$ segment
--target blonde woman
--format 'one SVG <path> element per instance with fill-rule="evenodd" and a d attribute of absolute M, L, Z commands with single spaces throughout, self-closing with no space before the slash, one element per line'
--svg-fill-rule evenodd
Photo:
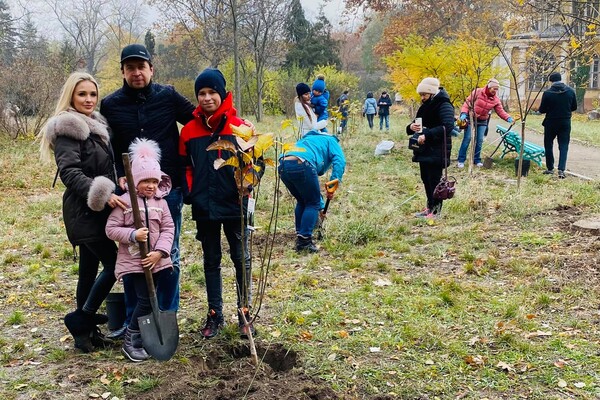
<path fill-rule="evenodd" d="M 74 339 L 76 348 L 86 353 L 109 343 L 102 335 L 97 325 L 106 322 L 106 316 L 95 314 L 115 282 L 115 267 L 117 248 L 114 242 L 106 237 L 105 226 L 112 207 L 126 207 L 120 198 L 114 194 L 116 180 L 113 155 L 109 137 L 109 129 L 105 120 L 95 109 L 98 102 L 98 84 L 90 74 L 76 72 L 69 76 L 63 87 L 53 116 L 44 127 L 40 149 L 42 160 L 49 160 L 53 153 L 58 169 L 58 174 L 66 188 L 63 197 L 63 216 L 68 238 L 74 247 L 79 246 L 79 273 L 76 296 L 77 309 L 65 316 L 64 322 Z M 104 269 L 98 274 L 100 261 Z"/>

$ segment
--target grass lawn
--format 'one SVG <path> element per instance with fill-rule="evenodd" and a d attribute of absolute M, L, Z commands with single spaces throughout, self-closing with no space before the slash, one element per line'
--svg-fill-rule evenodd
<path fill-rule="evenodd" d="M 394 115 L 390 134 L 367 130 L 365 120 L 350 121 L 351 131 L 340 140 L 348 161 L 346 176 L 330 206 L 318 255 L 297 255 L 293 250 L 293 199 L 281 185 L 275 239 L 264 298 L 257 323 L 259 348 L 286 350 L 275 358 L 287 360 L 290 354 L 298 355 L 292 368 L 276 368 L 265 361 L 256 371 L 237 351 L 242 345 L 233 326 L 213 341 L 200 340 L 198 331 L 207 312 L 201 251 L 189 209 L 185 207 L 182 240 L 182 295 L 179 319 L 182 336 L 177 355 L 169 362 L 128 363 L 120 355 L 118 346 L 86 355 L 76 353 L 61 318 L 73 308 L 77 270 L 61 219 L 61 184 L 51 188 L 56 166 L 39 164 L 35 141 L 0 139 L 0 166 L 4 174 L 0 184 L 4 204 L 0 211 L 0 399 L 42 398 L 47 399 L 160 399 L 275 398 L 288 399 L 596 399 L 600 397 L 600 307 L 598 260 L 600 245 L 598 237 L 572 230 L 572 221 L 600 213 L 600 184 L 572 179 L 561 180 L 543 175 L 536 165 L 517 189 L 512 158 L 498 161 L 492 169 L 450 171 L 458 180 L 456 197 L 444 203 L 442 219 L 427 222 L 412 216 L 426 204 L 417 164 L 411 162 L 404 131 L 408 119 Z M 258 197 L 257 232 L 254 237 L 255 289 L 262 283 L 260 268 L 276 189 L 273 167 L 265 173 Z M 229 316 L 235 313 L 232 262 L 223 257 L 225 309 Z M 598 146 L 597 123 L 575 119 L 573 137 Z M 390 156 L 374 157 L 375 145 L 385 138 L 397 142 Z M 280 118 L 256 124 L 260 131 L 280 132 Z M 541 117 L 527 119 L 533 129 L 540 125 Z M 311 381 L 311 390 L 291 391 Z"/>

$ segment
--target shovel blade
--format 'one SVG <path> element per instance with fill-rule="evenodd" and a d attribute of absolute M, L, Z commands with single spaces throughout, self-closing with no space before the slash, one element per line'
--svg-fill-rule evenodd
<path fill-rule="evenodd" d="M 152 357 L 160 361 L 168 361 L 174 354 L 178 346 L 179 336 L 179 331 L 177 321 L 177 315 L 175 311 L 160 311 L 157 313 L 152 313 L 138 318 L 139 325 L 144 348 Z"/>
<path fill-rule="evenodd" d="M 491 157 L 487 157 L 484 159 L 483 166 L 484 168 L 488 169 L 492 168 L 493 164 L 493 159 Z"/>

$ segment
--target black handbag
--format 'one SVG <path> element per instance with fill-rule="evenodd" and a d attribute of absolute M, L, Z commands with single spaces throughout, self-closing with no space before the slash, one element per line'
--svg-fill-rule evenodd
<path fill-rule="evenodd" d="M 448 177 L 447 170 L 447 142 L 445 126 L 443 126 L 444 142 L 443 153 L 444 151 L 444 174 L 435 188 L 433 193 L 433 197 L 438 200 L 444 200 L 451 199 L 455 195 L 457 179 L 452 176 Z"/>

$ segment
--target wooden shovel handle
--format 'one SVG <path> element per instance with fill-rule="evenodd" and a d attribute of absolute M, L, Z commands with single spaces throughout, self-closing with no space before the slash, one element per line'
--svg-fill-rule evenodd
<path fill-rule="evenodd" d="M 129 155 L 128 153 L 123 153 L 122 156 L 126 177 L 128 190 L 130 197 L 132 212 L 136 229 L 144 228 L 144 226 L 141 219 L 139 206 L 137 198 L 131 166 Z M 143 267 L 145 277 L 150 299 L 156 296 L 152 273 L 151 268 Z M 138 241 L 141 259 L 146 259 L 148 252 L 148 242 L 142 242 Z"/>

